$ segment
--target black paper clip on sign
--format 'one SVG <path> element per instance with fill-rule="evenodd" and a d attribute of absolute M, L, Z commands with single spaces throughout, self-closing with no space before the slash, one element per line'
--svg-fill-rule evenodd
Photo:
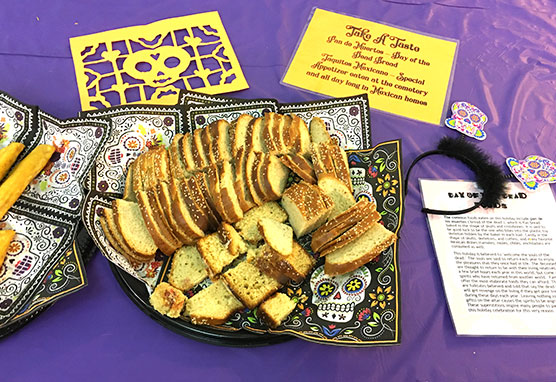
<path fill-rule="evenodd" d="M 481 199 L 468 208 L 454 211 L 430 209 L 431 208 L 422 208 L 422 212 L 430 214 L 443 215 L 456 215 L 468 213 L 479 207 L 490 208 L 494 208 L 499 202 L 506 191 L 506 186 L 507 178 L 500 167 L 492 163 L 488 155 L 471 143 L 469 143 L 462 135 L 458 139 L 443 137 L 438 144 L 437 149 L 425 152 L 415 158 L 408 169 L 404 184 L 405 194 L 407 194 L 409 177 L 412 169 L 423 158 L 433 155 L 444 155 L 461 161 L 475 173 L 477 186 L 483 191 Z"/>

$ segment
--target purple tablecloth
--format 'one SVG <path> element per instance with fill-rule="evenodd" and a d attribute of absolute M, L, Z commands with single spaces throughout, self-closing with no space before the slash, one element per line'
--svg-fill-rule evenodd
<path fill-rule="evenodd" d="M 87 268 L 89 287 L 60 301 L 28 325 L 1 342 L 0 380 L 164 380 L 328 380 L 476 380 L 556 380 L 556 338 L 473 338 L 457 337 L 448 310 L 437 263 L 421 207 L 416 178 L 469 178 L 471 174 L 458 163 L 447 160 L 428 160 L 415 170 L 409 189 L 400 246 L 402 316 L 401 345 L 392 347 L 350 348 L 319 345 L 297 339 L 277 345 L 260 348 L 234 349 L 200 343 L 166 330 L 140 311 L 123 293 L 104 258 L 97 253 Z M 479 145 L 500 165 L 508 155 L 521 159 L 534 153 L 556 160 L 556 17 L 556 5 L 547 1 L 439 0 L 355 1 L 318 1 L 321 8 L 461 40 L 450 101 L 468 101 L 480 107 L 488 116 L 487 139 Z M 33 104 L 60 118 L 75 117 L 80 107 L 68 41 L 70 37 L 200 12 L 218 10 L 251 88 L 230 95 L 247 98 L 272 97 L 284 102 L 311 100 L 317 97 L 278 84 L 314 4 L 303 1 L 234 2 L 213 0 L 201 1 L 86 1 L 6 1 L 0 9 L 0 88 L 26 103 Z M 457 134 L 447 128 L 428 125 L 377 112 L 371 112 L 373 143 L 402 137 L 404 170 L 417 154 L 434 147 L 440 136 Z"/>

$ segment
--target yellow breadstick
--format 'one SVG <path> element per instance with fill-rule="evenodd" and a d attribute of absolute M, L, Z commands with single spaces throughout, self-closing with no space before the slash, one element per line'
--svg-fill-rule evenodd
<path fill-rule="evenodd" d="M 19 197 L 28 185 L 40 172 L 48 162 L 55 150 L 55 146 L 42 144 L 38 146 L 19 163 L 0 186 L 0 219 L 2 219 L 7 212 Z"/>
<path fill-rule="evenodd" d="M 15 235 L 15 231 L 11 230 L 3 230 L 5 231 L 0 231 L 0 266 L 2 265 L 5 259 L 9 246 Z"/>
<path fill-rule="evenodd" d="M 7 146 L 1 149 L 0 150 L 0 182 L 8 172 L 11 167 L 15 162 L 18 156 L 24 148 L 24 144 L 17 142 L 12 142 Z"/>

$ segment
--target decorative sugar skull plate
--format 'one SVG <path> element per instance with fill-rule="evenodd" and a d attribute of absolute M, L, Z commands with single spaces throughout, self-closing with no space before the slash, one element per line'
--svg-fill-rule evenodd
<path fill-rule="evenodd" d="M 80 97 L 83 111 L 133 103 L 173 105 L 177 103 L 179 90 L 195 90 L 209 94 L 225 93 L 244 89 L 248 87 L 240 66 L 217 11 L 163 20 L 146 25 L 124 28 L 71 38 L 70 43 Z"/>
<path fill-rule="evenodd" d="M 486 139 L 486 133 L 484 130 L 484 126 L 488 120 L 487 116 L 477 107 L 467 102 L 455 102 L 451 108 L 453 114 L 451 118 L 446 119 L 445 123 L 447 127 L 454 129 L 467 136 L 480 140 Z"/>
<path fill-rule="evenodd" d="M 513 174 L 528 190 L 536 190 L 541 184 L 548 183 L 556 183 L 556 163 L 549 159 L 536 155 L 532 155 L 522 160 L 517 160 L 516 158 L 510 157 L 506 159 L 506 163 Z"/>

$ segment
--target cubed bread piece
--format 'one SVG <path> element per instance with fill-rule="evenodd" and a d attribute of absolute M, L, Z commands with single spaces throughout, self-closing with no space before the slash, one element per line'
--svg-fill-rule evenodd
<path fill-rule="evenodd" d="M 172 232 L 181 243 L 188 245 L 190 245 L 194 243 L 196 239 L 200 237 L 186 225 L 179 224 L 174 217 L 172 213 L 172 204 L 176 201 L 172 201 L 171 191 L 168 183 L 164 182 L 160 182 L 157 186 L 156 192 L 161 207 L 166 219 L 167 220 Z"/>
<path fill-rule="evenodd" d="M 253 309 L 279 289 L 282 285 L 274 279 L 261 272 L 256 266 L 246 261 L 242 261 L 235 267 L 227 271 L 222 275 L 228 286 L 234 295 L 249 309 Z"/>
<path fill-rule="evenodd" d="M 184 245 L 175 236 L 172 232 L 166 219 L 162 211 L 154 189 L 137 193 L 138 204 L 146 226 L 154 242 L 161 252 L 169 256 L 175 252 L 175 250 Z"/>
<path fill-rule="evenodd" d="M 316 184 L 317 182 L 316 176 L 313 168 L 312 163 L 303 156 L 299 154 L 287 154 L 280 157 L 281 162 L 298 176 L 304 181 L 311 184 Z"/>
<path fill-rule="evenodd" d="M 183 246 L 174 253 L 168 278 L 169 283 L 176 288 L 182 291 L 186 291 L 196 286 L 208 276 L 207 268 L 200 254 L 195 246 Z"/>
<path fill-rule="evenodd" d="M 290 223 L 295 233 L 297 238 L 305 235 L 315 230 L 325 223 L 334 207 L 332 201 L 319 187 L 303 182 L 290 186 L 283 194 L 281 203 L 288 215 Z"/>
<path fill-rule="evenodd" d="M 197 167 L 197 161 L 199 161 L 198 157 L 196 162 L 193 152 L 194 152 L 193 134 L 187 132 L 179 142 L 179 146 L 183 160 L 184 160 L 185 168 L 190 174 L 201 169 L 200 167 Z"/>
<path fill-rule="evenodd" d="M 284 256 L 288 256 L 292 253 L 293 243 L 293 231 L 291 227 L 270 218 L 262 217 L 258 222 L 258 229 L 266 244 L 279 253 Z"/>
<path fill-rule="evenodd" d="M 112 206 L 115 225 L 122 238 L 122 240 L 133 252 L 138 253 L 141 257 L 150 258 L 154 257 L 158 246 L 156 245 L 144 220 L 138 204 L 120 199 L 116 199 L 112 202 Z"/>
<path fill-rule="evenodd" d="M 354 270 L 367 263 L 373 259 L 395 242 L 397 238 L 395 234 L 387 229 L 379 223 L 374 223 L 365 233 L 346 245 L 328 254 L 325 258 L 325 265 L 324 269 L 326 274 L 332 276 L 344 274 Z"/>
<path fill-rule="evenodd" d="M 314 232 L 312 236 L 311 248 L 314 252 L 318 252 L 320 249 L 365 218 L 365 216 L 371 215 L 376 219 L 376 204 L 366 199 L 361 199 L 361 200 L 344 212 L 327 222 Z M 380 219 L 379 213 L 376 222 Z"/>
<path fill-rule="evenodd" d="M 212 233 L 199 240 L 196 245 L 200 254 L 208 268 L 209 276 L 212 278 L 221 273 L 224 268 L 233 262 L 239 255 L 239 253 L 232 254 L 232 253 L 229 249 L 229 242 L 224 243 L 222 242 L 218 233 Z"/>
<path fill-rule="evenodd" d="M 171 318 L 175 318 L 179 317 L 186 303 L 187 299 L 183 293 L 178 289 L 165 282 L 162 282 L 157 285 L 150 297 L 150 303 L 156 311 Z"/>
<path fill-rule="evenodd" d="M 287 256 L 282 255 L 273 249 L 267 244 L 263 245 L 259 251 L 251 258 L 251 262 L 264 273 L 281 283 L 285 283 L 285 281 L 290 279 L 296 282 L 301 282 L 310 272 L 313 268 L 315 264 L 315 259 L 294 240 L 291 254 Z"/>
<path fill-rule="evenodd" d="M 288 216 L 284 209 L 276 202 L 269 202 L 253 208 L 245 213 L 242 219 L 234 224 L 235 227 L 243 238 L 245 240 L 251 243 L 256 244 L 263 239 L 258 230 L 258 222 L 260 218 L 265 217 L 273 219 L 279 222 L 284 223 L 288 218 Z"/>
<path fill-rule="evenodd" d="M 265 195 L 265 200 L 271 201 L 280 199 L 286 187 L 289 174 L 289 170 L 280 160 L 277 156 L 270 154 L 265 154 L 262 159 L 259 174 L 259 181 L 261 185 L 261 188 Z"/>
<path fill-rule="evenodd" d="M 224 281 L 220 279 L 187 300 L 186 307 L 186 315 L 190 317 L 192 323 L 198 325 L 219 325 L 224 324 L 229 317 L 234 313 L 244 308 L 243 304 L 234 296 L 226 286 Z"/>
<path fill-rule="evenodd" d="M 244 149 L 245 150 L 248 131 L 250 127 L 250 123 L 253 119 L 252 115 L 246 114 L 242 114 L 234 121 L 232 123 L 230 127 L 229 132 L 231 140 L 232 154 L 235 157 L 240 149 Z"/>
<path fill-rule="evenodd" d="M 329 133 L 323 120 L 317 117 L 313 117 L 310 123 L 309 130 L 311 141 L 313 144 L 326 143 L 330 141 L 331 137 Z"/>
<path fill-rule="evenodd" d="M 327 175 L 319 177 L 318 183 L 318 187 L 322 189 L 324 193 L 330 197 L 334 203 L 333 210 L 328 218 L 331 219 L 355 205 L 356 201 L 353 195 L 345 184 L 334 176 Z"/>
<path fill-rule="evenodd" d="M 261 304 L 258 310 L 258 314 L 261 318 L 269 327 L 274 328 L 278 327 L 289 315 L 296 307 L 296 302 L 283 293 L 276 293 Z"/>
<path fill-rule="evenodd" d="M 246 242 L 242 238 L 232 225 L 231 225 L 223 221 L 221 225 L 218 229 L 217 232 L 223 245 L 227 248 L 231 255 L 236 257 L 247 252 L 248 247 Z"/>

